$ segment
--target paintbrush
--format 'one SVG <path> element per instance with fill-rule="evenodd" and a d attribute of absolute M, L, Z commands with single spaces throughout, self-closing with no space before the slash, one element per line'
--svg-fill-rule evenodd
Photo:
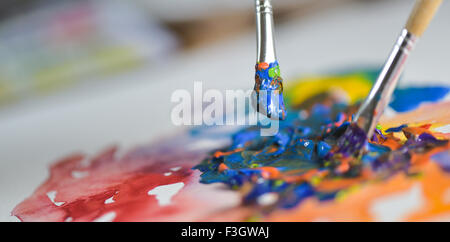
<path fill-rule="evenodd" d="M 276 55 L 275 47 L 274 34 L 273 12 L 270 0 L 256 0 L 255 8 L 256 14 L 257 44 L 257 59 L 254 90 L 252 98 L 252 103 L 256 110 L 261 113 L 272 119 L 284 120 L 286 116 L 286 111 L 283 99 L 283 90 L 282 79 L 280 75 L 280 70 Z"/>
<path fill-rule="evenodd" d="M 410 53 L 413 49 L 417 41 L 422 35 L 428 26 L 431 20 L 442 2 L 442 0 L 417 0 L 407 22 L 395 44 L 390 54 L 368 96 L 362 104 L 354 117 L 351 124 L 344 134 L 338 142 L 342 153 L 348 154 L 358 152 L 362 149 L 368 138 L 370 139 L 373 135 L 377 124 L 383 112 L 390 100 L 405 65 L 407 59 Z"/>

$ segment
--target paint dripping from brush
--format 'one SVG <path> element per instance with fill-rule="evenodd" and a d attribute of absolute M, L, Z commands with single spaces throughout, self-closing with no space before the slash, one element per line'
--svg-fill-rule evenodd
<path fill-rule="evenodd" d="M 271 63 L 261 62 L 256 64 L 255 69 L 256 69 L 255 80 L 254 92 L 252 98 L 252 102 L 254 107 L 256 111 L 272 119 L 279 120 L 284 120 L 286 117 L 286 108 L 284 104 L 283 93 L 283 85 L 279 65 L 277 61 Z"/>

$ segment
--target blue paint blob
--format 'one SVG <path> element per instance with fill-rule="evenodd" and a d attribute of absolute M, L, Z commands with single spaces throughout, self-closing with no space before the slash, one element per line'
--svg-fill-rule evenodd
<path fill-rule="evenodd" d="M 408 127 L 406 124 L 402 124 L 404 125 L 401 125 L 397 127 L 390 128 L 385 131 L 386 133 L 399 132 L 403 130 L 401 129 Z"/>
<path fill-rule="evenodd" d="M 327 142 L 320 141 L 317 146 L 317 149 L 318 155 L 320 158 L 324 158 L 328 153 L 331 149 L 331 146 L 326 143 Z"/>
<path fill-rule="evenodd" d="M 440 100 L 445 97 L 448 93 L 450 89 L 449 87 L 411 87 L 409 88 L 401 89 L 397 89 L 394 91 L 392 100 L 390 105 L 395 111 L 399 112 L 403 112 L 410 111 L 418 107 L 421 103 L 426 102 L 435 102 Z"/>
<path fill-rule="evenodd" d="M 439 164 L 439 165 L 444 171 L 449 172 L 450 172 L 450 151 L 444 151 L 439 153 L 438 153 L 432 156 L 431 159 L 437 163 Z"/>

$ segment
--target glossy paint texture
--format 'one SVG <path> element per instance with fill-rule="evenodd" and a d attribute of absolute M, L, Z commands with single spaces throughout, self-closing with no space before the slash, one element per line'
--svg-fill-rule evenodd
<path fill-rule="evenodd" d="M 156 142 L 138 147 L 125 153 L 120 152 L 114 147 L 92 157 L 79 154 L 74 154 L 51 165 L 49 178 L 28 198 L 14 208 L 11 214 L 24 221 L 405 221 L 450 220 L 450 180 L 449 147 L 450 102 L 422 103 L 417 109 L 391 117 L 383 117 L 373 137 L 364 144 L 370 152 L 359 157 L 352 157 L 351 151 L 340 149 L 339 140 L 357 108 L 358 102 L 368 91 L 373 80 L 373 71 L 359 70 L 340 74 L 303 79 L 292 83 L 286 90 L 289 112 L 280 124 L 280 131 L 276 136 L 261 137 L 258 127 L 197 127 Z M 355 137 L 355 147 L 362 141 Z"/>
<path fill-rule="evenodd" d="M 416 127 L 403 126 L 387 129 L 379 128 L 368 144 L 365 139 L 365 133 L 357 127 L 349 124 L 352 112 L 356 107 L 348 106 L 333 99 L 329 95 L 317 99 L 312 106 L 301 111 L 306 112 L 304 119 L 292 116 L 282 123 L 280 132 L 276 136 L 270 137 L 259 136 L 258 128 L 252 127 L 235 133 L 230 146 L 214 152 L 201 164 L 195 168 L 203 172 L 201 183 L 212 183 L 219 182 L 227 184 L 231 189 L 244 190 L 244 203 L 264 207 L 268 204 L 260 202 L 266 194 L 271 194 L 276 197 L 270 205 L 270 210 L 277 209 L 290 209 L 297 206 L 307 198 L 312 197 L 320 201 L 333 200 L 352 185 L 387 180 L 399 173 L 412 174 L 411 168 L 415 159 L 423 159 L 450 148 L 448 139 L 430 131 L 430 125 L 424 125 Z M 359 157 L 353 156 L 356 151 L 360 150 L 366 146 L 369 152 Z M 342 138 L 344 134 L 351 137 Z M 353 132 L 343 132 L 348 129 Z"/>
<path fill-rule="evenodd" d="M 286 109 L 284 104 L 283 93 L 283 81 L 281 77 L 279 63 L 276 61 L 272 63 L 260 62 L 255 67 L 256 70 L 254 91 L 253 104 L 256 110 L 261 113 L 272 119 L 276 119 L 283 120 L 286 118 Z"/>

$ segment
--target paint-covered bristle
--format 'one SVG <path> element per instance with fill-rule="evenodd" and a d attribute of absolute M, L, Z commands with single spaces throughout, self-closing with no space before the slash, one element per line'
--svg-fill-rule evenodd
<path fill-rule="evenodd" d="M 271 63 L 262 62 L 257 64 L 255 68 L 256 68 L 255 80 L 254 93 L 252 100 L 253 105 L 257 112 L 263 114 L 272 119 L 279 120 L 284 120 L 286 117 L 286 109 L 284 104 L 283 93 L 283 86 L 282 79 L 280 73 L 280 69 L 279 65 L 277 61 Z"/>

